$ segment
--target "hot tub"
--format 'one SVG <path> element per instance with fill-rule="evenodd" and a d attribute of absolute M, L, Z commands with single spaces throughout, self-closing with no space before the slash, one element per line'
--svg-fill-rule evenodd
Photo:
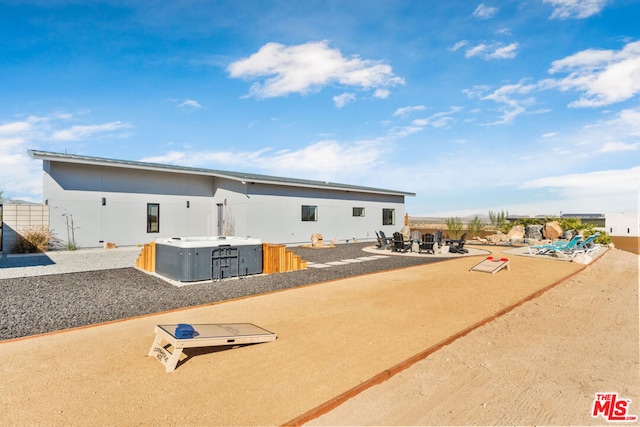
<path fill-rule="evenodd" d="M 262 243 L 260 239 L 246 237 L 216 236 L 190 237 L 162 238 L 156 240 L 156 273 L 170 279 L 182 282 L 190 282 L 221 279 L 262 273 Z"/>

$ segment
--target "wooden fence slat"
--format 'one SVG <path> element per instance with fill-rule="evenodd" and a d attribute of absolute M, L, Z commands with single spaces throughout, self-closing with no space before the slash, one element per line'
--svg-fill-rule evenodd
<path fill-rule="evenodd" d="M 286 249 L 286 245 L 278 244 L 273 244 L 263 243 L 263 274 L 270 274 L 298 270 L 307 268 L 307 262 L 301 261 L 299 256 L 294 254 L 293 251 Z"/>

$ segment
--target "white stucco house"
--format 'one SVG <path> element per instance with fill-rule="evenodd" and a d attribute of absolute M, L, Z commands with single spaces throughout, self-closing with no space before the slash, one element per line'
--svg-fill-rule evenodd
<path fill-rule="evenodd" d="M 70 235 L 78 246 L 86 248 L 102 246 L 106 241 L 121 246 L 142 244 L 164 237 L 207 236 L 251 236 L 264 242 L 293 244 L 309 242 L 313 233 L 321 233 L 325 240 L 375 239 L 375 231 L 381 230 L 389 235 L 403 227 L 405 197 L 416 195 L 409 192 L 308 180 L 114 159 L 32 150 L 28 150 L 30 157 L 43 160 L 43 202 L 49 206 L 50 226 L 63 241 Z"/>

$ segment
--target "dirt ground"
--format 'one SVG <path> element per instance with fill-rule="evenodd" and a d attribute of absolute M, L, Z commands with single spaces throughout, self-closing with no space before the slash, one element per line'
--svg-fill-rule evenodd
<path fill-rule="evenodd" d="M 503 254 L 490 247 L 494 254 L 510 257 L 511 269 L 494 275 L 468 271 L 481 258 L 471 257 L 328 282 L 254 297 L 0 343 L 0 425 L 277 425 L 302 422 L 316 425 L 606 424 L 605 419 L 590 417 L 595 392 L 617 392 L 621 399 L 631 399 L 629 414 L 640 414 L 640 381 L 638 367 L 638 256 L 611 249 L 588 267 L 569 262 Z M 188 350 L 175 372 L 165 373 L 163 366 L 148 354 L 155 325 L 174 323 L 229 323 L 250 322 L 277 333 L 278 341 L 250 346 Z"/>
<path fill-rule="evenodd" d="M 327 414 L 312 421 L 308 425 L 602 425 L 608 422 L 603 416 L 591 417 L 591 411 L 596 392 L 617 392 L 620 398 L 631 399 L 628 414 L 640 416 L 640 403 L 638 287 L 638 255 L 611 249 L 603 258 L 567 281 L 436 352 L 385 382 L 368 389 Z"/>

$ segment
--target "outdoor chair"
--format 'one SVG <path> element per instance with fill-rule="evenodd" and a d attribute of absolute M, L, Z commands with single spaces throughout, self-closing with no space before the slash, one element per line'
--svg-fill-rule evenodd
<path fill-rule="evenodd" d="M 566 252 L 574 250 L 582 237 L 578 235 L 569 241 L 557 241 L 549 244 L 541 245 L 534 245 L 528 247 L 529 253 L 533 255 L 541 255 L 554 253 L 559 251 Z"/>
<path fill-rule="evenodd" d="M 385 233 L 381 230 L 379 233 L 380 236 L 382 240 L 386 245 L 385 247 L 387 248 L 392 246 L 393 244 L 393 238 L 389 237 L 386 237 Z"/>
<path fill-rule="evenodd" d="M 449 247 L 449 252 L 452 253 L 456 253 L 461 254 L 468 253 L 468 250 L 464 248 L 464 244 L 466 243 L 466 234 L 468 233 L 464 233 L 461 237 L 460 239 L 446 239 L 446 242 Z"/>
<path fill-rule="evenodd" d="M 442 246 L 443 244 L 443 235 L 441 230 L 436 230 L 434 236 L 435 242 L 438 246 Z"/>
<path fill-rule="evenodd" d="M 419 253 L 425 252 L 428 253 L 434 254 L 435 237 L 432 233 L 427 233 L 422 235 L 422 239 L 419 243 Z"/>
<path fill-rule="evenodd" d="M 561 249 L 560 251 L 572 259 L 579 254 L 583 254 L 590 255 L 594 253 L 599 249 L 600 245 L 595 244 L 594 242 L 601 233 L 596 233 L 577 243 L 574 248 L 568 249 Z"/>
<path fill-rule="evenodd" d="M 403 235 L 397 231 L 393 235 L 393 243 L 392 250 L 395 252 L 406 252 L 412 250 L 412 240 L 405 240 Z"/>
<path fill-rule="evenodd" d="M 385 237 L 383 238 L 384 233 L 383 232 L 377 233 L 379 232 L 374 232 L 376 233 L 377 241 L 378 242 L 376 246 L 377 249 L 388 249 L 390 244 L 390 239 L 389 239 Z"/>

